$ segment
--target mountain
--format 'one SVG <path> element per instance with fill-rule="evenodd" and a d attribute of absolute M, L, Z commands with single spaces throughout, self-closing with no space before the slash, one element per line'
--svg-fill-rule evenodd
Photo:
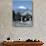
<path fill-rule="evenodd" d="M 26 15 L 27 13 L 31 15 L 32 15 L 32 10 L 28 9 L 17 9 L 16 8 L 15 13 L 19 13 L 18 12 L 22 15 Z"/>

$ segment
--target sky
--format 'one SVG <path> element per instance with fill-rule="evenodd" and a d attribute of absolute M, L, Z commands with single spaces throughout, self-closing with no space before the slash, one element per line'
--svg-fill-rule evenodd
<path fill-rule="evenodd" d="M 32 0 L 13 0 L 13 10 L 20 8 L 27 8 L 32 10 Z"/>

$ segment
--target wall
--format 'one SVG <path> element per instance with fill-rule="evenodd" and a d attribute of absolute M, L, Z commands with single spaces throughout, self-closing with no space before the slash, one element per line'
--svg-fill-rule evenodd
<path fill-rule="evenodd" d="M 12 11 L 11 13 L 12 7 L 12 1 L 10 0 L 0 0 L 0 41 L 6 40 L 6 38 L 10 36 L 11 38 L 11 40 L 19 40 L 20 37 L 21 40 L 25 40 L 29 38 L 32 39 L 38 39 L 44 42 L 44 46 L 46 45 L 46 0 L 33 0 L 33 27 L 13 27 L 12 24 Z"/>

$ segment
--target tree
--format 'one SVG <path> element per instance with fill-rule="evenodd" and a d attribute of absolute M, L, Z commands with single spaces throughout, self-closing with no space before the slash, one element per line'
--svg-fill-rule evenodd
<path fill-rule="evenodd" d="M 15 15 L 16 15 L 14 10 L 12 11 L 13 15 L 13 21 L 15 21 Z"/>
<path fill-rule="evenodd" d="M 17 21 L 21 21 L 21 16 L 20 12 L 17 12 L 17 16 L 16 17 Z"/>
<path fill-rule="evenodd" d="M 20 12 L 18 12 L 17 15 L 20 16 L 21 16 Z"/>

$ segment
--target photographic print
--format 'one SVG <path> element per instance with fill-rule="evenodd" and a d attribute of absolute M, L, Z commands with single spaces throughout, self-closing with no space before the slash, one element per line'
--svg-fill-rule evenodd
<path fill-rule="evenodd" d="M 13 7 L 12 11 L 13 15 L 13 26 L 18 27 L 32 27 L 32 23 L 33 25 L 32 20 L 33 22 L 32 17 L 33 19 L 32 10 L 32 0 L 27 1 L 29 0 L 13 0 L 13 6 L 11 7 Z"/>

